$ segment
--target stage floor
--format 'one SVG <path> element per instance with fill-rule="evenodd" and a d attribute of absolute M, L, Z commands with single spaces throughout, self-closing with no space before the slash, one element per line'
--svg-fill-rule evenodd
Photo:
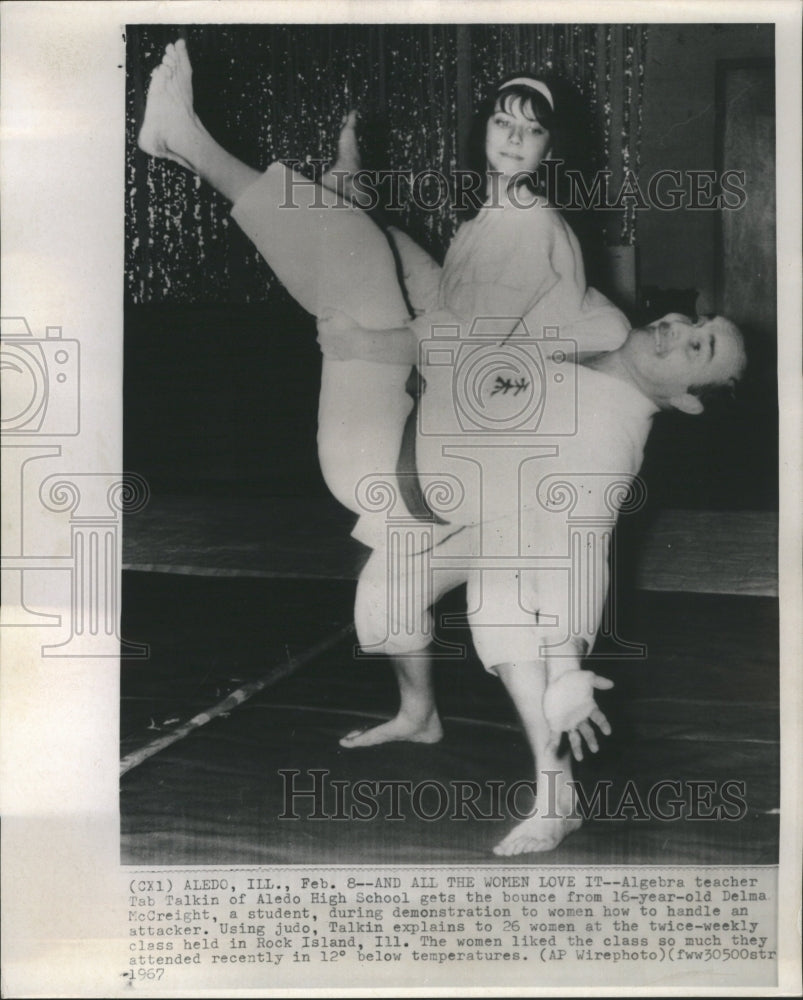
<path fill-rule="evenodd" d="M 210 575 L 355 579 L 365 551 L 348 536 L 356 518 L 329 496 L 281 497 L 227 491 L 221 486 L 203 492 L 154 492 L 144 510 L 126 520 L 124 539 L 124 569 Z M 640 589 L 771 596 L 777 596 L 777 562 L 778 532 L 777 513 L 767 510 L 705 510 L 659 509 L 620 520 L 619 535 L 633 540 L 633 579 Z"/>
<path fill-rule="evenodd" d="M 468 645 L 466 658 L 440 661 L 435 673 L 446 738 L 435 747 L 398 743 L 371 750 L 343 751 L 336 742 L 341 734 L 392 714 L 396 687 L 386 661 L 355 658 L 353 635 L 343 634 L 351 620 L 354 583 L 348 580 L 186 575 L 124 572 L 123 636 L 150 645 L 149 659 L 122 661 L 121 755 L 135 761 L 143 748 L 272 670 L 282 678 L 128 770 L 121 779 L 121 861 L 131 865 L 374 863 L 421 865 L 503 862 L 490 852 L 513 823 L 493 816 L 486 782 L 514 783 L 532 778 L 530 758 L 511 706 L 499 682 L 485 673 Z M 774 864 L 777 860 L 779 788 L 777 601 L 771 597 L 638 591 L 630 598 L 620 634 L 647 647 L 647 658 L 603 660 L 593 668 L 617 682 L 614 690 L 599 697 L 615 731 L 575 772 L 584 789 L 608 781 L 609 816 L 593 818 L 552 852 L 515 859 L 524 864 Z M 332 782 L 362 780 L 400 782 L 481 783 L 477 817 L 426 819 L 416 815 L 402 791 L 400 819 L 390 819 L 387 795 L 375 819 L 339 819 Z M 722 782 L 744 781 L 745 816 L 735 820 L 640 818 L 634 802 L 646 802 L 649 790 L 661 781 L 680 782 L 687 802 L 693 782 Z M 287 800 L 289 778 L 280 771 L 298 771 L 295 788 L 312 788 L 312 771 L 326 772 L 325 818 L 311 818 L 312 798 Z M 468 642 L 468 633 L 458 628 L 440 633 L 451 642 Z M 457 591 L 443 610 L 459 611 L 462 594 Z M 326 648 L 305 661 L 305 654 L 322 641 Z M 438 809 L 424 796 L 420 813 Z M 517 806 L 526 812 L 527 797 L 523 791 Z"/>

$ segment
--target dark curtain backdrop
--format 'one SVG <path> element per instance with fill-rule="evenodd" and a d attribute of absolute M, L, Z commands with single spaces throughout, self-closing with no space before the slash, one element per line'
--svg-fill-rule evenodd
<path fill-rule="evenodd" d="M 228 217 L 228 205 L 184 169 L 146 156 L 135 148 L 150 72 L 159 62 L 165 45 L 179 36 L 186 38 L 193 62 L 196 109 L 211 132 L 229 151 L 261 170 L 274 159 L 329 158 L 333 153 L 340 121 L 350 106 L 372 109 L 387 122 L 387 166 L 419 172 L 430 168 L 448 173 L 465 166 L 466 142 L 473 109 L 495 82 L 512 71 L 556 75 L 570 82 L 587 119 L 575 145 L 582 155 L 574 165 L 590 170 L 606 167 L 613 171 L 613 191 L 627 169 L 638 172 L 641 103 L 647 28 L 627 25 L 335 25 L 131 26 L 127 27 L 126 297 L 129 304 L 267 301 L 275 284 L 270 271 Z M 437 257 L 441 259 L 459 221 L 449 207 L 431 211 L 407 207 L 399 222 Z M 577 230 L 609 244 L 635 243 L 635 212 L 626 209 L 587 224 L 572 219 Z"/>

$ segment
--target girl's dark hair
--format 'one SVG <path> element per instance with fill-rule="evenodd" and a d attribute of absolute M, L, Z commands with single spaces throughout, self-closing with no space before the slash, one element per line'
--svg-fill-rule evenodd
<path fill-rule="evenodd" d="M 525 71 L 508 76 L 500 82 L 478 108 L 469 135 L 467 168 L 479 174 L 480 184 L 461 216 L 465 221 L 476 215 L 487 196 L 487 182 L 485 152 L 486 125 L 500 97 L 506 103 L 517 97 L 522 97 L 524 114 L 533 114 L 544 128 L 549 130 L 551 142 L 551 168 L 546 160 L 532 178 L 532 190 L 541 189 L 564 213 L 583 248 L 587 281 L 592 284 L 604 283 L 607 272 L 603 234 L 604 213 L 595 210 L 594 206 L 574 205 L 568 171 L 579 174 L 590 191 L 596 173 L 604 164 L 602 155 L 603 145 L 598 122 L 589 99 L 583 95 L 575 84 L 560 76 L 535 74 L 535 78 L 545 83 L 553 97 L 554 111 L 541 93 L 523 85 L 505 86 L 506 81 L 533 74 Z"/>
<path fill-rule="evenodd" d="M 476 194 L 476 204 L 470 207 L 467 214 L 474 215 L 487 196 L 487 167 L 485 149 L 487 122 L 498 109 L 509 113 L 514 102 L 520 100 L 522 113 L 537 122 L 548 131 L 553 139 L 559 130 L 559 114 L 552 107 L 543 93 L 522 83 L 508 85 L 508 81 L 533 74 L 522 72 L 506 76 L 487 96 L 478 107 L 472 121 L 468 142 L 468 159 L 467 168 L 481 177 L 481 185 Z M 540 185 L 536 174 L 531 182 L 534 190 Z M 548 81 L 542 80 L 549 88 L 555 101 L 553 87 Z"/>

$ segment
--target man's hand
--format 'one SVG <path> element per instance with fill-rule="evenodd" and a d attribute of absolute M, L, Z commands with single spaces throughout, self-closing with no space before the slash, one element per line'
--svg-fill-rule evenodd
<path fill-rule="evenodd" d="M 594 696 L 594 689 L 606 690 L 614 686 L 613 681 L 584 670 L 570 670 L 548 684 L 544 696 L 543 711 L 551 730 L 549 749 L 556 751 L 563 732 L 567 732 L 573 756 L 579 761 L 583 759 L 583 738 L 591 752 L 598 752 L 599 746 L 592 722 L 606 735 L 611 735 L 611 728 L 606 717 L 597 705 Z"/>
<path fill-rule="evenodd" d="M 348 315 L 333 309 L 323 310 L 318 320 L 318 341 L 325 358 L 342 361 L 357 360 L 381 364 L 410 366 L 416 363 L 418 355 L 415 339 L 409 326 L 376 330 L 363 327 Z"/>
<path fill-rule="evenodd" d="M 318 341 L 323 355 L 329 359 L 345 361 L 360 358 L 364 337 L 366 331 L 350 317 L 338 310 L 328 309 L 319 316 L 317 321 Z"/>

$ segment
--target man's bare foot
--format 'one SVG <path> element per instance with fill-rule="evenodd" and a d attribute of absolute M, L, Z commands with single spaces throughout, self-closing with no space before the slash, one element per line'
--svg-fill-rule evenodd
<path fill-rule="evenodd" d="M 374 727 L 352 731 L 339 741 L 340 745 L 348 749 L 375 746 L 390 742 L 405 741 L 432 744 L 440 741 L 444 735 L 438 714 L 433 714 L 423 723 L 414 721 L 400 714 L 393 719 Z"/>
<path fill-rule="evenodd" d="M 493 850 L 494 854 L 501 856 L 512 856 L 521 854 L 550 851 L 556 848 L 567 835 L 579 828 L 583 821 L 577 817 L 560 817 L 535 815 L 516 826 Z"/>
<path fill-rule="evenodd" d="M 192 148 L 196 133 L 200 125 L 193 108 L 192 71 L 185 43 L 181 38 L 176 43 L 167 46 L 162 62 L 153 72 L 147 96 L 144 119 L 138 138 L 138 146 L 151 156 L 168 158 L 190 169 L 194 169 L 186 155 Z"/>
<path fill-rule="evenodd" d="M 542 772 L 539 780 L 533 815 L 516 826 L 493 850 L 497 856 L 512 856 L 521 854 L 550 851 L 556 848 L 566 836 L 580 827 L 582 822 L 574 807 L 574 795 L 567 782 L 571 781 L 571 768 L 558 764 L 556 768 Z"/>

